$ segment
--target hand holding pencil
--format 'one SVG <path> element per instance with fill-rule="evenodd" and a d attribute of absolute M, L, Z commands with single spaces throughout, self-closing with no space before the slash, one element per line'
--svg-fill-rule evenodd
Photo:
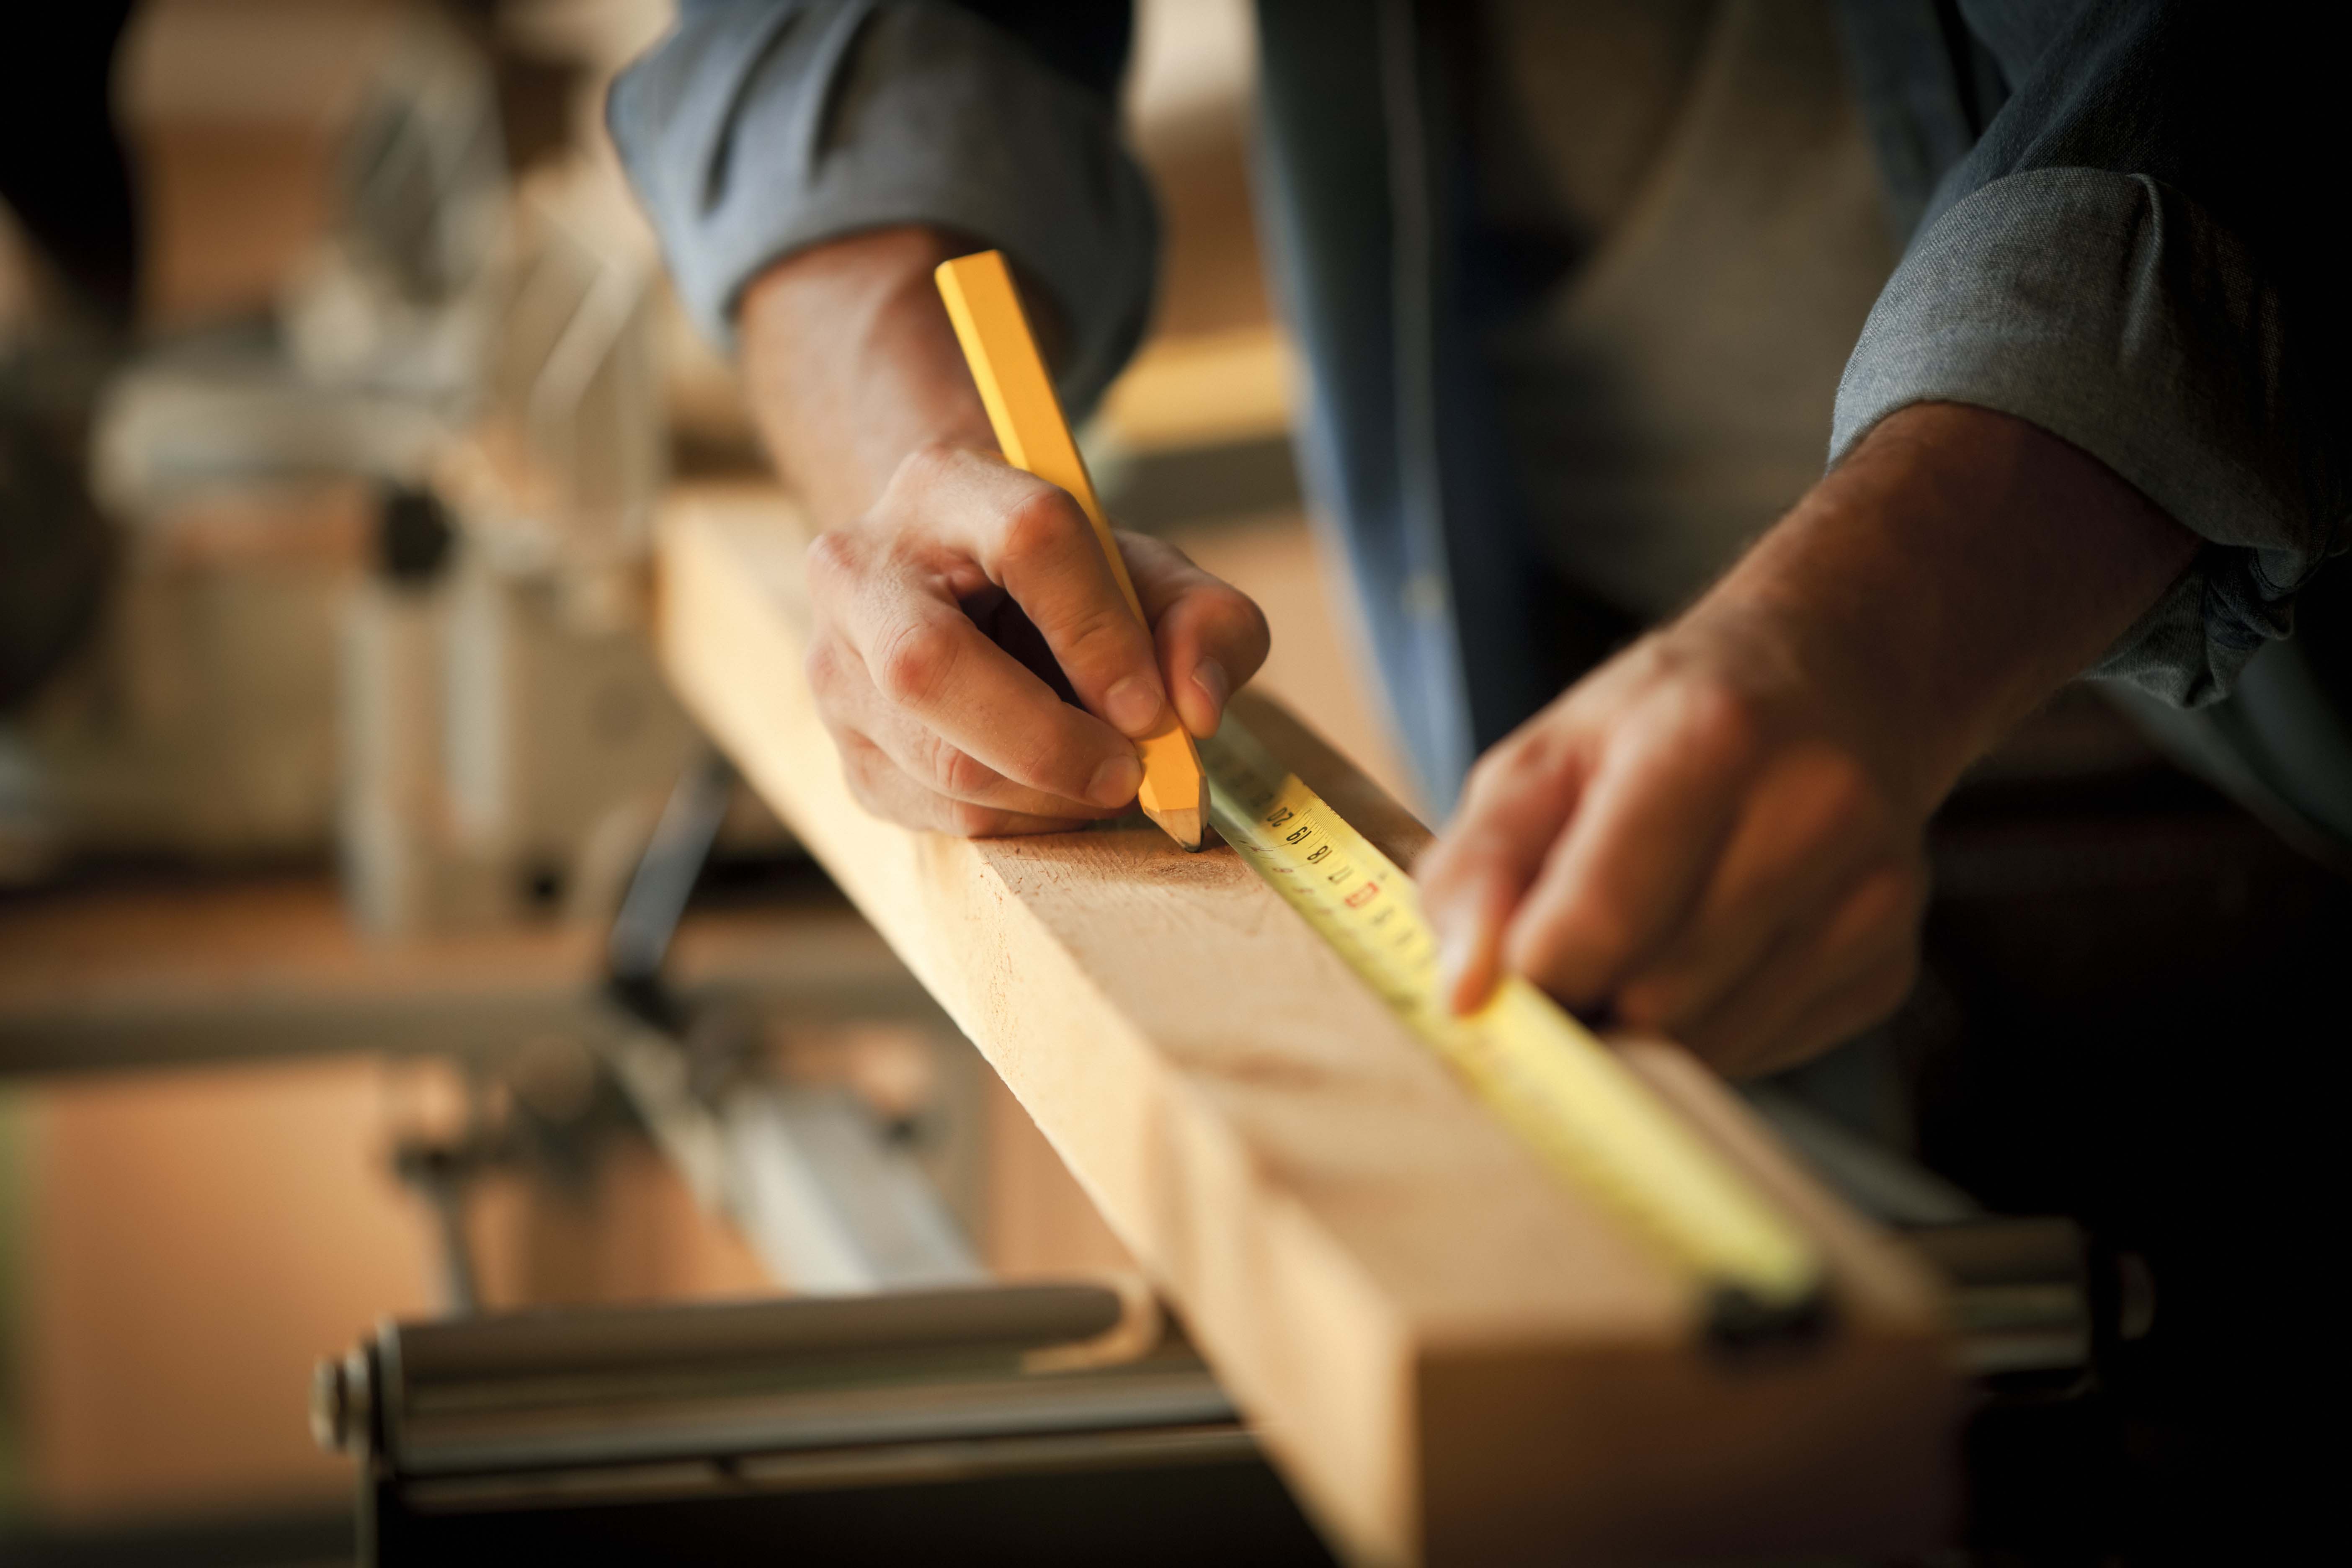
<path fill-rule="evenodd" d="M 808 677 L 854 793 L 877 816 L 966 837 L 1061 831 L 1134 809 L 1147 779 L 1141 743 L 1214 732 L 1229 696 L 1256 672 L 1268 647 L 1265 618 L 1248 598 L 1159 540 L 1122 533 L 1115 558 L 1075 495 L 1006 463 L 931 273 L 951 249 L 941 237 L 902 229 L 842 242 L 785 263 L 743 305 L 748 364 L 792 364 L 792 377 L 754 389 L 768 441 L 822 534 L 811 551 Z M 1134 598 L 1121 587 L 1113 562 L 1126 569 Z"/>
<path fill-rule="evenodd" d="M 992 250 L 943 262 L 937 270 L 939 285 L 1007 462 L 1058 487 L 1078 503 L 1137 627 L 1150 625 L 1056 396 L 1001 252 Z M 1182 847 L 1200 849 L 1209 810 L 1206 778 L 1192 738 L 1173 708 L 1164 710 L 1157 726 L 1137 738 L 1144 772 L 1137 797 L 1147 815 Z"/>

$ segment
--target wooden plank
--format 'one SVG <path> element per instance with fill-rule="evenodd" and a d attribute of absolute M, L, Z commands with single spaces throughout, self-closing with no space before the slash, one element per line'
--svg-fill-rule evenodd
<path fill-rule="evenodd" d="M 1831 1258 L 1839 1324 L 1821 1344 L 1731 1363 L 1692 1344 L 1685 1298 L 1659 1267 L 1513 1142 L 1229 850 L 1186 855 L 1148 827 L 979 842 L 914 833 L 869 818 L 852 800 L 801 674 L 802 548 L 789 508 L 771 491 L 682 493 L 663 521 L 659 636 L 665 666 L 688 703 L 991 1061 L 1190 1327 L 1309 1509 L 1352 1559 L 1379 1563 L 1590 1560 L 1792 1546 L 1897 1546 L 1932 1540 L 1946 1521 L 1953 1392 L 1933 1288 L 1921 1268 L 1813 1187 L 1712 1078 L 1668 1046 L 1637 1047 L 1630 1058 L 1738 1162 L 1782 1195 Z M 1264 740 L 1401 861 L 1410 861 L 1427 833 L 1300 728 L 1261 705 L 1248 714 Z"/>

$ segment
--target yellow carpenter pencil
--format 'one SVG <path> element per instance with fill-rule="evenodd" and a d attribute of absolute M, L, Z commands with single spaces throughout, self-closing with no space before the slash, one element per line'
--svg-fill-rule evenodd
<path fill-rule="evenodd" d="M 936 270 L 936 279 L 1007 462 L 1064 489 L 1076 500 L 1091 524 L 1122 594 L 1139 623 L 1146 625 L 1141 605 L 1031 332 L 1002 253 L 993 250 L 943 262 Z M 1171 704 L 1162 728 L 1137 742 L 1145 772 L 1138 798 L 1146 815 L 1188 850 L 1200 848 L 1208 810 L 1208 782 L 1194 742 Z"/>

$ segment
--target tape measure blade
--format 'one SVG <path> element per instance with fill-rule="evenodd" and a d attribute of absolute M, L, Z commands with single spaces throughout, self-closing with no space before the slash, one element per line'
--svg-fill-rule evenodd
<path fill-rule="evenodd" d="M 1741 1323 L 1811 1321 L 1821 1286 L 1822 1268 L 1811 1242 L 1633 1076 L 1598 1038 L 1524 979 L 1508 979 L 1478 1015 L 1458 1018 L 1443 1000 L 1435 942 L 1410 878 L 1276 758 L 1238 720 L 1231 719 L 1204 750 L 1217 830 L 1538 1158 L 1611 1212 L 1689 1281 L 1697 1311 L 1720 1316 L 1728 1301 Z"/>

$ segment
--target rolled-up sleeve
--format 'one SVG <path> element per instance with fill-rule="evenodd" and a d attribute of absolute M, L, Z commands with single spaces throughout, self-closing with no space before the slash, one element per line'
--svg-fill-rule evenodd
<path fill-rule="evenodd" d="M 1060 390 L 1073 407 L 1089 406 L 1132 351 L 1149 317 L 1157 230 L 1146 181 L 1120 143 L 1110 99 L 1055 70 L 1008 33 L 953 6 L 918 0 L 735 0 L 685 6 L 673 31 L 616 81 L 607 104 L 608 125 L 689 312 L 716 342 L 732 348 L 734 311 L 745 285 L 772 263 L 817 243 L 908 223 L 946 227 L 1003 250 L 1051 297 L 1069 333 Z"/>
<path fill-rule="evenodd" d="M 2254 79 L 2282 39 L 2229 33 L 2212 8 L 2180 4 L 2084 4 L 2016 67 L 2021 85 L 1975 150 L 1948 174 L 1859 339 L 1839 389 L 1831 454 L 1833 467 L 1886 415 L 1923 400 L 1975 404 L 2029 420 L 2094 456 L 2207 542 L 2189 570 L 2089 673 L 2127 680 L 2182 707 L 2218 700 L 2263 641 L 2291 633 L 2293 596 L 2326 557 L 2346 547 L 2352 458 L 2342 312 L 2307 250 L 2320 192 L 2277 177 L 2282 161 L 2304 153 L 2293 79 Z"/>

